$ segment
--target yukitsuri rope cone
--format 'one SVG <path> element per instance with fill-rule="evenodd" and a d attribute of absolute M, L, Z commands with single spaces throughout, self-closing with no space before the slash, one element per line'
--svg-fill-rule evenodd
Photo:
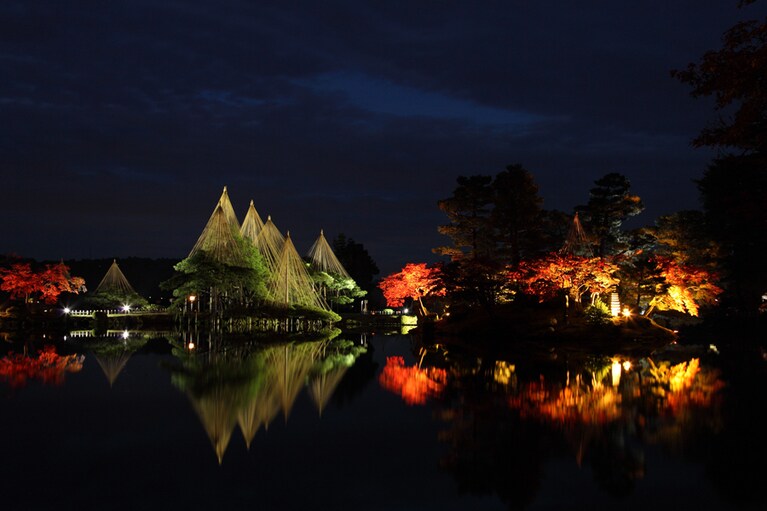
<path fill-rule="evenodd" d="M 239 240 L 240 227 L 227 193 L 225 186 L 222 194 L 213 212 L 201 234 L 191 251 L 188 257 L 192 257 L 200 252 L 204 252 L 208 257 L 217 262 L 234 266 L 247 266 L 247 260 Z"/>
<path fill-rule="evenodd" d="M 110 293 L 128 295 L 137 294 L 118 266 L 118 265 L 115 259 L 112 264 L 96 289 L 94 294 L 103 293 Z"/>
<path fill-rule="evenodd" d="M 315 290 L 313 283 L 303 260 L 296 250 L 288 233 L 274 271 L 269 282 L 269 290 L 273 301 L 277 304 L 285 306 L 297 305 L 329 310 L 328 306 Z"/>
<path fill-rule="evenodd" d="M 576 212 L 566 240 L 560 252 L 563 254 L 569 254 L 588 257 L 593 257 L 593 251 L 591 243 L 580 222 L 577 211 Z"/>
<path fill-rule="evenodd" d="M 241 235 L 255 245 L 257 238 L 264 226 L 264 224 L 254 205 L 254 201 L 251 199 L 248 210 L 241 226 L 240 231 Z"/>
<path fill-rule="evenodd" d="M 266 223 L 263 226 L 255 240 L 255 244 L 262 256 L 270 273 L 274 274 L 276 270 L 285 241 L 284 237 L 272 221 L 271 216 L 268 216 Z"/>
<path fill-rule="evenodd" d="M 351 277 L 338 259 L 324 236 L 324 232 L 322 229 L 319 236 L 309 250 L 308 255 L 311 260 L 312 265 L 317 269 L 324 272 L 333 273 L 349 278 Z"/>

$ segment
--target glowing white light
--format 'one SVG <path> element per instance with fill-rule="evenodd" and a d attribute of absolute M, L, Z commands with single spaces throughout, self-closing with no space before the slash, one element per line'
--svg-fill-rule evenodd
<path fill-rule="evenodd" d="M 128 339 L 129 337 L 129 333 L 126 329 L 121 335 L 122 338 L 124 339 Z"/>
<path fill-rule="evenodd" d="M 188 349 L 191 350 L 195 349 L 195 344 L 193 342 L 189 342 L 188 345 Z"/>
<path fill-rule="evenodd" d="M 630 370 L 632 366 L 630 361 L 624 361 L 622 365 L 624 371 L 628 371 Z"/>
<path fill-rule="evenodd" d="M 620 362 L 615 358 L 612 363 L 611 370 L 612 382 L 612 386 L 616 387 L 619 385 L 621 374 L 621 366 Z"/>
<path fill-rule="evenodd" d="M 127 312 L 129 312 L 131 309 L 130 305 L 126 304 L 122 306 L 122 311 Z"/>
<path fill-rule="evenodd" d="M 406 314 L 410 311 L 409 310 L 408 308 L 404 308 L 403 311 L 404 314 Z"/>
<path fill-rule="evenodd" d="M 610 296 L 610 308 L 612 317 L 617 317 L 620 313 L 620 301 L 618 292 L 613 292 Z"/>
<path fill-rule="evenodd" d="M 71 311 L 72 310 L 68 307 L 65 307 L 63 310 L 63 311 L 65 314 L 69 314 Z"/>
<path fill-rule="evenodd" d="M 631 312 L 628 308 L 624 308 L 623 312 L 622 313 L 624 317 L 629 317 L 631 316 Z"/>

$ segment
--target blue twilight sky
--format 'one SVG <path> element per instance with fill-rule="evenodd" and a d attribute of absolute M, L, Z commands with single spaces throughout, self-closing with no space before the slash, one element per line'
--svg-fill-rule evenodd
<path fill-rule="evenodd" d="M 714 117 L 711 101 L 690 99 L 688 89 L 669 75 L 720 44 L 722 32 L 739 20 L 763 17 L 763 4 L 738 9 L 736 0 L 646 0 L 641 2 L 565 1 L 332 1 L 328 2 L 219 0 L 35 1 L 4 0 L 0 5 L 0 252 L 39 258 L 186 257 L 208 218 L 225 184 L 241 220 L 251 198 L 262 217 L 270 215 L 282 231 L 290 230 L 298 249 L 306 252 L 322 227 L 330 239 L 342 232 L 364 244 L 385 275 L 408 261 L 435 261 L 431 248 L 446 242 L 435 230 L 446 219 L 435 203 L 451 194 L 459 175 L 496 174 L 512 163 L 521 163 L 535 175 L 546 208 L 567 211 L 587 201 L 592 182 L 610 171 L 626 174 L 648 208 L 638 221 L 651 224 L 658 215 L 699 206 L 695 184 L 713 153 L 690 148 L 689 140 Z"/>

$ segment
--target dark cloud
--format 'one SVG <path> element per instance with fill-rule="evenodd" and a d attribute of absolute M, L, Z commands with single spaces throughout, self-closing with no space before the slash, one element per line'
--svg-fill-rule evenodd
<path fill-rule="evenodd" d="M 123 256 L 185 256 L 204 225 L 223 186 L 227 184 L 240 217 L 252 198 L 263 217 L 271 213 L 280 229 L 290 230 L 299 249 L 307 249 L 322 227 L 331 237 L 342 232 L 364 244 L 386 273 L 407 261 L 435 260 L 430 248 L 443 243 L 435 228 L 446 220 L 436 207 L 437 200 L 450 195 L 458 175 L 498 173 L 509 163 L 522 163 L 535 174 L 547 207 L 568 211 L 585 200 L 594 180 L 611 171 L 626 173 L 649 208 L 642 221 L 679 209 L 698 206 L 693 179 L 699 177 L 712 153 L 689 148 L 689 140 L 714 116 L 708 102 L 694 99 L 668 75 L 718 45 L 721 33 L 738 19 L 758 16 L 759 5 L 738 11 L 733 0 L 599 4 L 510 2 L 332 2 L 168 1 L 10 2 L 0 3 L 0 147 L 2 172 L 0 250 L 41 258 Z"/>

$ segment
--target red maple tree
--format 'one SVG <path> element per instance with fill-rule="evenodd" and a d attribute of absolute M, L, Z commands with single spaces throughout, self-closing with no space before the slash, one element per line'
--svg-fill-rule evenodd
<path fill-rule="evenodd" d="M 403 305 L 405 300 L 410 298 L 419 302 L 421 314 L 425 316 L 428 313 L 423 303 L 422 298 L 431 294 L 441 296 L 445 294 L 444 289 L 438 289 L 441 273 L 439 268 L 428 268 L 427 263 L 408 263 L 401 271 L 390 275 L 382 279 L 378 286 L 382 291 L 387 303 L 390 307 L 399 307 Z"/>
<path fill-rule="evenodd" d="M 620 282 L 614 275 L 619 269 L 617 265 L 598 257 L 592 258 L 552 252 L 541 258 L 521 262 L 517 270 L 510 273 L 510 279 L 519 284 L 524 292 L 537 296 L 542 300 L 555 298 L 562 290 L 566 291 L 568 299 L 579 305 L 584 295 L 589 292 L 593 298 L 599 294 L 608 292 Z"/>
<path fill-rule="evenodd" d="M 41 270 L 34 270 L 29 262 L 14 263 L 8 268 L 0 268 L 0 290 L 10 293 L 11 299 L 22 299 L 26 304 L 33 296 L 37 296 L 46 303 L 54 303 L 63 292 L 78 293 L 84 285 L 84 280 L 80 277 L 72 277 L 69 272 L 69 268 L 63 263 L 45 265 Z"/>

